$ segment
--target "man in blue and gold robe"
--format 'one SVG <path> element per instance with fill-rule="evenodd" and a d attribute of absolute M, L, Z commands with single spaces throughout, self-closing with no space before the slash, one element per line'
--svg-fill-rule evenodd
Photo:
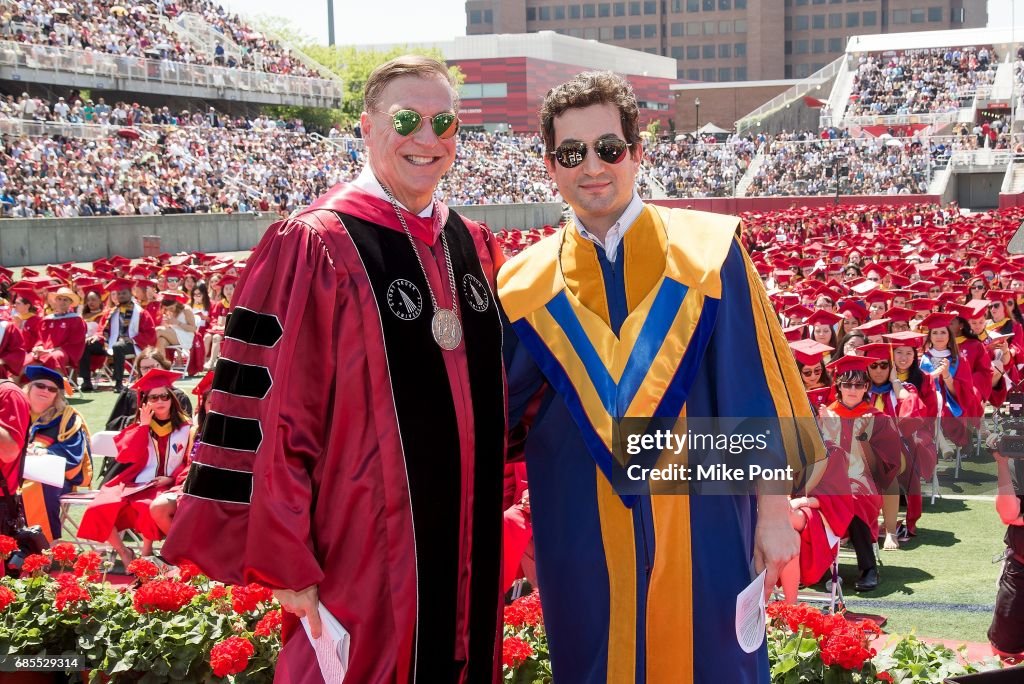
<path fill-rule="evenodd" d="M 618 487 L 623 465 L 614 446 L 620 420 L 737 417 L 789 419 L 777 435 L 778 452 L 800 480 L 824 454 L 797 368 L 756 272 L 738 240 L 738 218 L 645 205 L 634 191 L 635 177 L 642 157 L 636 100 L 626 81 L 610 73 L 585 73 L 549 92 L 540 112 L 548 170 L 574 214 L 566 227 L 509 261 L 498 274 L 498 292 L 510 330 L 504 348 L 509 385 L 509 425 L 520 425 L 527 465 L 539 584 L 556 682 L 589 683 L 765 683 L 770 681 L 765 644 L 740 646 L 736 624 L 737 596 L 765 569 L 771 587 L 781 567 L 799 551 L 799 539 L 789 524 L 787 495 L 756 492 L 681 496 L 628 492 Z"/>

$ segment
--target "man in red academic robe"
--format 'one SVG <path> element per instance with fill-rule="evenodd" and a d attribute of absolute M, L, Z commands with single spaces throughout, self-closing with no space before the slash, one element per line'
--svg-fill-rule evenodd
<path fill-rule="evenodd" d="M 0 321 L 0 378 L 16 377 L 20 375 L 26 359 L 26 351 L 24 339 L 21 330 L 10 320 Z"/>
<path fill-rule="evenodd" d="M 156 326 L 149 314 L 138 301 L 132 298 L 131 281 L 124 279 L 115 279 L 108 284 L 107 291 L 115 293 L 117 304 L 109 307 L 99 318 L 96 334 L 86 339 L 79 367 L 79 375 L 82 381 L 81 390 L 85 392 L 93 391 L 91 360 L 94 355 L 112 355 L 112 376 L 115 392 L 121 393 L 125 359 L 140 352 L 144 347 L 156 345 Z"/>
<path fill-rule="evenodd" d="M 500 322 L 492 287 L 501 252 L 487 230 L 458 216 L 432 197 L 438 182 L 454 161 L 458 98 L 444 66 L 429 58 L 406 56 L 379 66 L 367 81 L 362 121 L 370 162 L 353 183 L 336 186 L 302 212 L 271 226 L 253 253 L 236 292 L 214 378 L 208 417 L 163 553 L 173 561 L 192 560 L 214 579 L 235 583 L 258 582 L 272 588 L 286 611 L 284 643 L 276 669 L 276 682 L 319 683 L 323 681 L 313 649 L 295 618 L 308 615 L 313 636 L 319 635 L 318 602 L 352 634 L 347 680 L 361 683 L 482 684 L 499 680 L 500 566 L 505 415 Z"/>
<path fill-rule="evenodd" d="M 67 287 L 62 287 L 47 298 L 54 312 L 42 319 L 39 340 L 30 352 L 26 364 L 37 363 L 66 374 L 68 370 L 78 363 L 84 350 L 86 334 L 86 324 L 80 315 L 70 307 L 80 304 L 80 299 L 74 291 Z"/>

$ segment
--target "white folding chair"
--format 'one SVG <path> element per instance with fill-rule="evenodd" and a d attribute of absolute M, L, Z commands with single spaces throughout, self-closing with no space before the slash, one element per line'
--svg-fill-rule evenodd
<path fill-rule="evenodd" d="M 168 345 L 165 349 L 174 351 L 174 358 L 171 369 L 173 371 L 179 371 L 186 375 L 190 359 L 190 351 L 179 345 Z"/>

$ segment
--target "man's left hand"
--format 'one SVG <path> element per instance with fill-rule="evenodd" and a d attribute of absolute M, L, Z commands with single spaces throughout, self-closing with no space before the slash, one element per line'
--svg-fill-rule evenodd
<path fill-rule="evenodd" d="M 765 581 L 765 596 L 768 597 L 775 586 L 785 565 L 799 554 L 800 544 L 799 534 L 793 529 L 789 516 L 790 506 L 785 495 L 760 495 L 758 499 L 758 520 L 755 532 L 754 562 L 756 574 L 767 569 Z"/>

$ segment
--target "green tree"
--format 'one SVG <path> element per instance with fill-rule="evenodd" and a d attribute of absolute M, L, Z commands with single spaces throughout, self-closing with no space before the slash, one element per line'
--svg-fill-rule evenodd
<path fill-rule="evenodd" d="M 340 109 L 320 110 L 307 108 L 274 106 L 264 108 L 269 115 L 293 118 L 302 118 L 314 127 L 328 130 L 332 125 L 351 126 L 357 122 L 363 109 L 363 90 L 367 79 L 374 68 L 388 60 L 404 54 L 418 54 L 435 58 L 443 61 L 443 54 L 437 48 L 426 48 L 399 46 L 386 50 L 361 50 L 351 46 L 333 46 L 319 45 L 296 29 L 289 19 L 262 16 L 257 18 L 254 23 L 271 37 L 279 37 L 282 41 L 299 49 L 307 56 L 338 76 L 343 81 L 343 95 Z M 466 78 L 457 67 L 451 66 L 449 70 L 460 88 Z"/>

